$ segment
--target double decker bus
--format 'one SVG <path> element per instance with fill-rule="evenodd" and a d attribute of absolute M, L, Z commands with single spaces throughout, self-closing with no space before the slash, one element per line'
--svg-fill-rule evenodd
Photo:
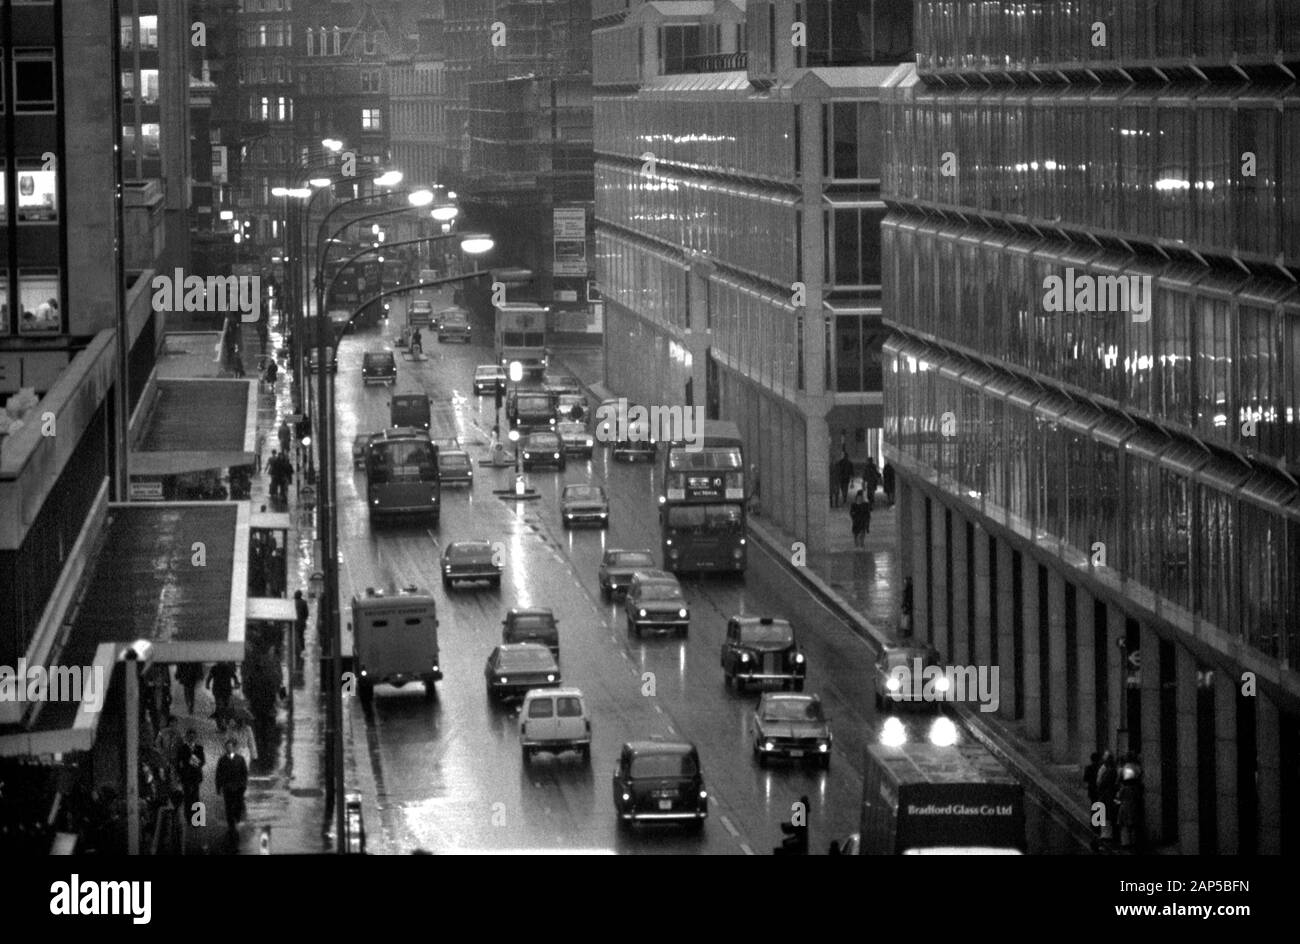
<path fill-rule="evenodd" d="M 495 309 L 495 348 L 498 364 L 507 368 L 512 361 L 519 361 L 528 375 L 540 376 L 548 365 L 547 309 L 533 302 L 514 302 L 501 305 Z"/>
<path fill-rule="evenodd" d="M 372 524 L 383 518 L 419 517 L 431 519 L 436 527 L 440 516 L 440 482 L 437 447 L 426 430 L 409 427 L 394 427 L 373 435 L 366 446 L 365 455 L 367 507 Z"/>
<path fill-rule="evenodd" d="M 720 571 L 743 572 L 747 563 L 745 462 L 741 437 L 735 423 L 706 420 L 696 442 L 671 442 L 664 455 L 663 493 L 660 499 L 660 522 L 664 569 L 671 572 Z"/>
<path fill-rule="evenodd" d="M 353 311 L 366 299 L 381 292 L 383 267 L 376 258 L 361 258 L 345 266 L 346 259 L 332 259 L 327 263 L 325 271 L 325 283 L 328 288 L 326 299 L 326 308 L 343 310 L 349 313 Z M 385 307 L 383 300 L 368 304 L 357 320 L 360 325 L 372 327 L 377 325 L 383 314 Z"/>

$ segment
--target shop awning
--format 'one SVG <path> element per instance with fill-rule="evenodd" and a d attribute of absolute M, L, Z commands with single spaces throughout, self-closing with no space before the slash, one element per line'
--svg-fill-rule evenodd
<path fill-rule="evenodd" d="M 255 452 L 220 452 L 177 451 L 173 452 L 135 452 L 130 455 L 129 471 L 132 476 L 159 476 L 183 474 L 255 464 Z"/>
<path fill-rule="evenodd" d="M 76 666 L 74 691 L 80 696 L 75 700 L 33 702 L 27 707 L 28 724 L 12 724 L 0 726 L 0 756 L 34 757 L 88 750 L 92 747 L 100 718 L 107 700 L 120 645 L 105 643 L 97 647 L 88 662 Z M 57 664 L 61 671 L 75 667 L 61 658 Z M 49 697 L 68 695 L 63 690 L 57 693 L 47 686 Z"/>
<path fill-rule="evenodd" d="M 254 449 L 257 413 L 256 381 L 249 380 L 216 379 L 158 379 L 138 439 L 133 448 L 132 463 L 140 456 L 155 453 L 212 453 L 215 457 L 208 468 L 223 467 L 219 460 L 234 454 L 251 453 Z"/>

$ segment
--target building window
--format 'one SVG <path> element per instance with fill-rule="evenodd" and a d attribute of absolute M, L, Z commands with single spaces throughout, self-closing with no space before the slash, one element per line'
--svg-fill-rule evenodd
<path fill-rule="evenodd" d="M 375 32 L 364 33 L 364 51 L 366 55 L 376 55 L 379 50 L 379 34 Z"/>
<path fill-rule="evenodd" d="M 6 200 L 7 184 L 7 169 L 4 162 L 0 160 L 0 224 L 7 223 L 7 204 Z"/>
<path fill-rule="evenodd" d="M 53 49 L 14 49 L 13 54 L 14 107 L 16 112 L 51 112 L 55 110 L 55 58 Z"/>
<path fill-rule="evenodd" d="M 57 192 L 57 171 L 44 169 L 44 162 L 38 159 L 19 160 L 17 168 L 17 219 L 20 223 L 43 222 L 58 222 Z"/>
<path fill-rule="evenodd" d="M 140 46 L 144 49 L 158 49 L 158 15 L 147 15 L 139 17 L 139 26 Z"/>
<path fill-rule="evenodd" d="M 362 93 L 373 93 L 381 91 L 381 72 L 374 70 L 362 70 L 360 74 L 360 84 Z"/>
<path fill-rule="evenodd" d="M 336 56 L 340 55 L 342 46 L 342 30 L 338 27 L 333 28 L 333 37 L 332 54 Z"/>
<path fill-rule="evenodd" d="M 19 274 L 18 305 L 19 313 L 19 331 L 23 334 L 57 334 L 62 330 L 62 323 L 58 270 L 21 270 Z"/>
<path fill-rule="evenodd" d="M 12 332 L 11 317 L 9 301 L 9 282 L 7 270 L 0 270 L 0 335 L 5 335 Z"/>
<path fill-rule="evenodd" d="M 361 126 L 363 131 L 382 131 L 382 110 L 379 108 L 363 108 L 361 111 Z"/>
<path fill-rule="evenodd" d="M 699 26 L 669 26 L 659 28 L 659 74 L 671 74 L 689 71 L 694 65 L 701 51 L 701 31 Z"/>
<path fill-rule="evenodd" d="M 882 139 L 879 106 L 876 102 L 840 102 L 824 107 L 825 163 L 825 176 L 837 179 L 867 179 L 878 180 L 880 176 L 880 143 Z"/>

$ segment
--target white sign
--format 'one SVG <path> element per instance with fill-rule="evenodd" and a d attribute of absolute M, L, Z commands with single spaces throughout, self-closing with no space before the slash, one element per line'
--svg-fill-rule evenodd
<path fill-rule="evenodd" d="M 129 496 L 130 501 L 163 501 L 163 485 L 161 480 L 143 480 L 134 478 L 130 481 Z"/>
<path fill-rule="evenodd" d="M 559 207 L 553 209 L 553 238 L 557 240 L 566 239 L 579 239 L 585 241 L 586 233 L 586 209 L 582 207 Z"/>

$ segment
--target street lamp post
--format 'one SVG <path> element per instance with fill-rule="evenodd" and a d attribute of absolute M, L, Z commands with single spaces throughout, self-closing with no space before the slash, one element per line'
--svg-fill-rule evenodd
<path fill-rule="evenodd" d="M 327 765 L 331 770 L 326 799 L 327 817 L 324 827 L 328 831 L 330 812 L 334 814 L 337 853 L 346 852 L 346 817 L 344 765 L 342 679 L 343 675 L 341 622 L 339 610 L 339 554 L 337 546 L 337 489 L 335 437 L 336 427 L 333 374 L 326 368 L 343 336 L 343 330 L 318 333 L 318 403 L 321 407 L 318 431 L 320 435 L 320 492 L 318 502 L 318 529 L 321 536 L 323 588 L 320 610 L 330 642 L 330 675 L 327 711 Z M 389 296 L 416 290 L 420 283 L 383 291 L 359 304 L 350 314 L 348 325 L 372 304 Z M 425 285 L 466 281 L 477 273 L 436 280 Z M 492 248 L 489 244 L 475 243 L 472 248 L 482 251 Z M 401 212 L 406 207 L 390 208 L 389 213 Z M 318 284 L 323 282 L 318 269 Z M 435 236 L 428 239 L 450 238 Z"/>
<path fill-rule="evenodd" d="M 512 422 L 508 435 L 510 439 L 515 445 L 515 495 L 523 495 L 526 491 L 520 463 L 520 447 L 519 443 L 521 436 L 519 431 Z M 517 396 L 518 384 L 523 378 L 523 365 L 519 360 L 509 362 L 509 380 L 515 385 L 514 389 Z"/>

